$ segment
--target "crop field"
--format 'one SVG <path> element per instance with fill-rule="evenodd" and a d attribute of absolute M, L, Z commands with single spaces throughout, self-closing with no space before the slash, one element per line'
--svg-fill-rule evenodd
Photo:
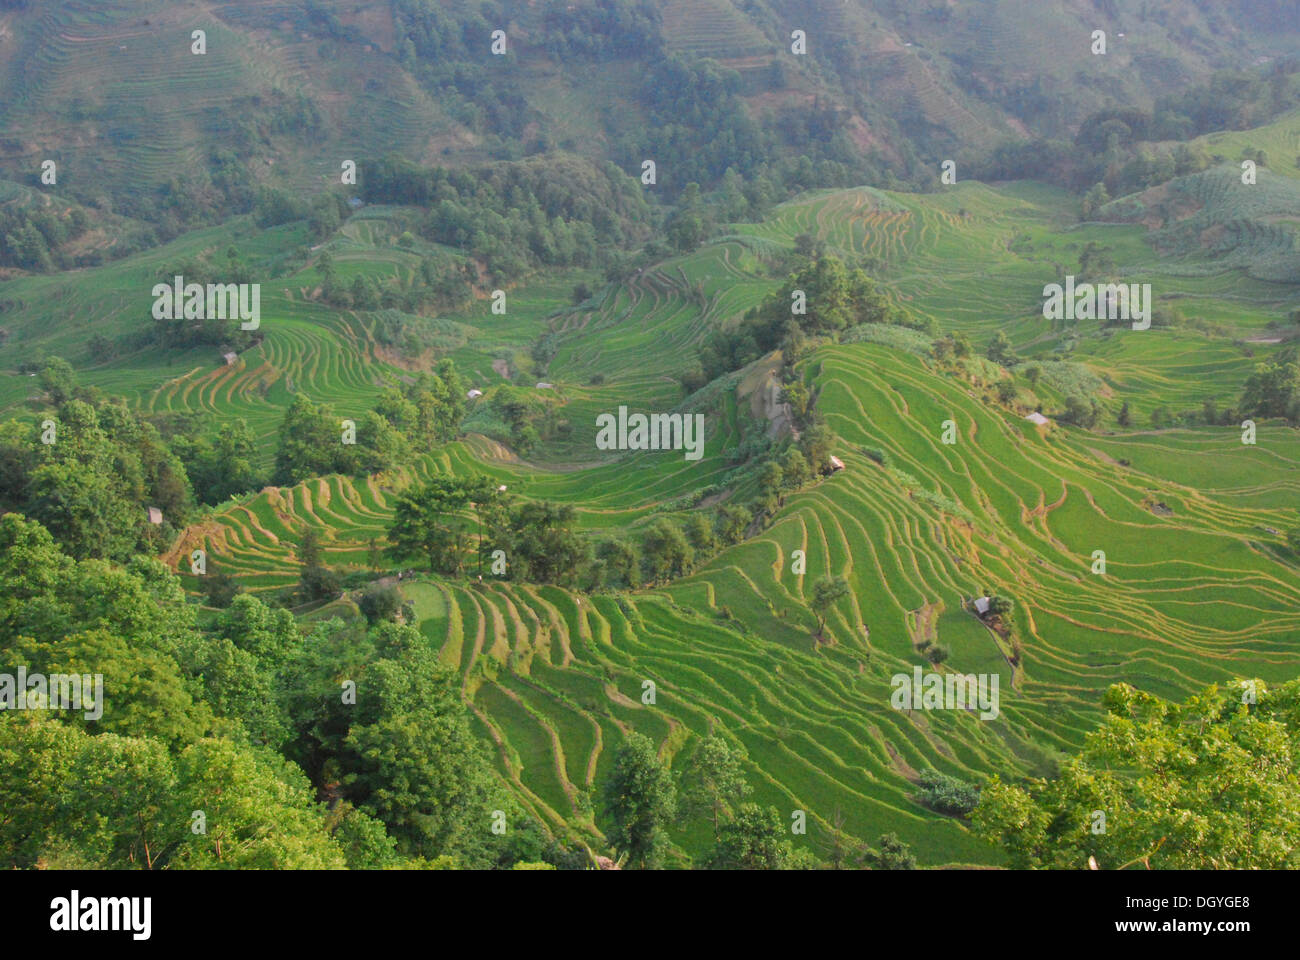
<path fill-rule="evenodd" d="M 685 399 L 676 378 L 708 335 L 733 323 L 781 282 L 768 263 L 804 232 L 876 277 L 896 305 L 983 345 L 1001 329 L 1025 359 L 1045 364 L 1040 400 L 1055 403 L 1069 377 L 1132 404 L 1131 430 L 1039 428 L 937 369 L 919 333 L 873 331 L 813 350 L 796 368 L 826 418 L 845 469 L 790 495 L 772 522 L 666 587 L 594 594 L 490 578 L 459 581 L 417 572 L 399 585 L 423 634 L 462 678 L 463 692 L 520 802 L 558 832 L 596 838 L 591 795 L 629 731 L 647 734 L 675 764 L 687 759 L 696 735 L 722 729 L 745 746 L 757 801 L 808 813 L 808 845 L 823 855 L 834 823 L 863 840 L 895 831 L 926 865 L 1002 863 L 961 821 L 926 810 L 915 799 L 916 774 L 929 766 L 971 781 L 989 773 L 1040 773 L 1095 725 L 1100 694 L 1121 679 L 1171 698 L 1232 676 L 1290 679 L 1300 630 L 1300 571 L 1280 532 L 1295 525 L 1300 483 L 1300 438 L 1280 423 L 1261 423 L 1257 446 L 1243 446 L 1238 427 L 1148 428 L 1151 410 L 1193 406 L 1210 394 L 1230 406 L 1254 364 L 1278 345 L 1242 342 L 1296 302 L 1296 287 L 1279 276 L 1248 278 L 1216 252 L 1168 254 L 1142 223 L 1072 225 L 1068 197 L 1042 185 L 961 183 L 941 194 L 901 194 L 864 188 L 808 193 L 706 245 L 606 285 L 591 271 L 556 271 L 509 289 L 506 315 L 491 314 L 486 299 L 453 316 L 448 354 L 472 384 L 488 391 L 528 364 L 529 345 L 544 336 L 555 349 L 541 373 L 572 432 L 523 457 L 475 431 L 402 467 L 363 479 L 332 475 L 226 502 L 181 533 L 163 559 L 180 571 L 196 547 L 253 593 L 293 586 L 304 532 L 320 533 L 325 563 L 344 572 L 369 570 L 372 543 L 384 543 L 395 499 L 411 483 L 437 475 L 482 473 L 526 497 L 574 505 L 583 531 L 636 530 L 664 513 L 683 517 L 726 478 L 750 413 L 734 379 Z M 373 313 L 332 310 L 313 299 L 320 280 L 302 226 L 259 232 L 240 219 L 106 267 L 9 283 L 4 298 L 23 303 L 0 350 L 0 407 L 19 414 L 31 384 L 15 367 L 33 349 L 76 359 L 83 381 L 127 398 L 139 411 L 245 419 L 256 435 L 263 466 L 273 459 L 284 406 L 299 392 L 347 417 L 369 410 L 386 383 L 417 367 L 377 342 Z M 139 350 L 94 362 L 84 352 L 92 333 L 121 338 L 149 324 L 150 289 L 170 264 L 239 242 L 250 259 L 290 264 L 262 293 L 262 341 L 227 366 L 214 351 Z M 1225 330 L 1108 328 L 1087 319 L 1057 328 L 1041 316 L 1042 289 L 1091 242 L 1112 251 L 1132 282 L 1152 282 L 1156 296 Z M 943 672 L 997 674 L 1002 690 L 1000 716 L 983 722 L 970 712 L 891 710 L 891 676 L 911 673 L 925 639 L 950 649 Z M 705 412 L 705 456 L 596 451 L 595 416 L 619 407 Z M 355 214 L 330 247 L 341 280 L 362 272 L 406 285 L 422 253 L 392 245 L 406 212 L 375 207 Z M 973 598 L 996 592 L 1016 600 L 1020 650 L 970 611 Z M 815 644 L 810 585 L 824 575 L 844 576 L 852 589 L 827 618 L 827 643 Z M 701 854 L 711 839 L 696 827 L 673 832 L 680 850 Z M 303 615 L 314 619 L 349 609 L 354 595 Z M 575 307 L 568 292 L 581 279 L 597 292 Z M 957 443 L 940 441 L 946 420 L 957 424 Z M 807 573 L 792 573 L 794 550 L 807 556 Z M 1105 553 L 1105 574 L 1091 572 L 1097 550 Z"/>

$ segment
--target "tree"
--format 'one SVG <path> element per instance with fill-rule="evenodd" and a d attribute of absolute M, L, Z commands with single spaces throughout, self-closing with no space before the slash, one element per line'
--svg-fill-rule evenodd
<path fill-rule="evenodd" d="M 1057 778 L 1006 783 L 995 775 L 984 788 L 970 821 L 979 835 L 1009 852 L 1012 867 L 1082 869 L 1091 857 L 1105 869 L 1143 864 L 1150 869 L 1295 869 L 1300 846 L 1300 796 L 1294 786 L 1300 761 L 1300 680 L 1272 688 L 1251 680 L 1255 703 L 1247 703 L 1240 683 L 1210 687 L 1178 704 L 1121 684 L 1110 687 L 1104 698 L 1105 718 L 1100 728 L 1086 736 L 1081 753 L 1065 761 Z M 1124 828 L 1093 833 L 1096 810 Z"/>
<path fill-rule="evenodd" d="M 656 868 L 661 861 L 664 840 L 663 829 L 675 815 L 677 799 L 671 775 L 666 765 L 657 757 L 653 743 L 645 736 L 635 732 L 630 734 L 616 753 L 613 768 L 604 788 L 605 811 L 611 825 L 605 836 L 610 845 L 627 853 L 631 864 L 648 869 Z"/>
<path fill-rule="evenodd" d="M 291 485 L 313 476 L 337 472 L 351 472 L 347 461 L 348 449 L 341 441 L 340 420 L 335 417 L 328 406 L 319 407 L 303 394 L 297 394 L 286 411 L 279 433 L 279 445 L 276 456 L 275 480 L 278 484 Z"/>
<path fill-rule="evenodd" d="M 601 543 L 597 551 L 597 556 L 604 564 L 607 578 L 614 584 L 632 589 L 640 584 L 640 555 L 634 543 L 621 539 L 611 539 Z"/>
<path fill-rule="evenodd" d="M 751 791 L 745 778 L 743 765 L 746 755 L 742 746 L 734 747 L 721 736 L 713 735 L 704 739 L 692 756 L 684 774 L 681 794 L 683 811 L 686 816 L 692 816 L 702 811 L 707 812 L 712 819 L 715 841 L 718 837 L 721 817 L 726 814 Z"/>
<path fill-rule="evenodd" d="M 899 839 L 895 833 L 881 835 L 878 850 L 869 851 L 865 859 L 873 869 L 886 870 L 917 870 L 917 861 L 909 845 Z"/>
<path fill-rule="evenodd" d="M 319 535 L 314 528 L 309 528 L 304 534 L 298 549 L 300 564 L 299 595 L 306 603 L 330 598 L 339 592 L 341 585 L 338 575 L 322 564 Z"/>
<path fill-rule="evenodd" d="M 740 542 L 753 519 L 752 513 L 742 506 L 729 504 L 721 506 L 715 516 L 715 522 L 718 538 L 723 545 L 732 545 Z"/>
<path fill-rule="evenodd" d="M 1018 360 L 1015 354 L 1010 340 L 1003 331 L 999 330 L 994 336 L 987 349 L 986 355 L 989 360 L 1005 367 L 1013 366 Z"/>
<path fill-rule="evenodd" d="M 650 581 L 668 580 L 674 576 L 682 576 L 689 572 L 694 560 L 695 552 L 678 526 L 666 518 L 660 518 L 643 536 L 642 553 Z"/>
<path fill-rule="evenodd" d="M 517 572 L 522 579 L 568 586 L 575 583 L 591 559 L 591 543 L 573 528 L 577 511 L 570 505 L 557 505 L 545 502 L 525 502 L 511 514 L 511 555 Z"/>
<path fill-rule="evenodd" d="M 696 512 L 689 515 L 685 525 L 685 534 L 692 547 L 700 554 L 705 555 L 711 554 L 717 547 L 716 536 L 713 524 L 705 514 Z"/>
<path fill-rule="evenodd" d="M 229 607 L 216 619 L 212 629 L 216 635 L 230 640 L 236 647 L 253 655 L 260 664 L 272 671 L 277 670 L 289 659 L 301 640 L 296 620 L 288 610 L 271 607 L 256 596 L 242 595 L 233 600 Z M 304 537 L 305 546 L 299 546 L 300 558 L 305 554 L 319 564 L 319 555 L 313 544 L 315 539 Z"/>
<path fill-rule="evenodd" d="M 256 752 L 223 739 L 204 739 L 188 747 L 178 756 L 175 766 L 182 811 L 203 811 L 206 832 L 185 831 L 184 841 L 170 861 L 176 866 L 191 869 L 340 869 L 346 864 L 342 852 L 325 830 L 324 808 L 313 801 L 309 783 L 298 769 L 272 753 Z"/>
<path fill-rule="evenodd" d="M 392 620 L 401 608 L 401 595 L 395 586 L 387 585 L 373 584 L 363 593 L 358 605 L 361 611 L 370 623 Z"/>
<path fill-rule="evenodd" d="M 1102 408 L 1096 399 L 1076 394 L 1072 394 L 1066 397 L 1066 409 L 1062 417 L 1065 421 L 1087 429 L 1095 426 L 1099 419 Z"/>
<path fill-rule="evenodd" d="M 796 490 L 808 483 L 812 475 L 807 460 L 797 447 L 789 447 L 781 461 L 782 475 L 782 484 L 785 490 Z"/>
<path fill-rule="evenodd" d="M 1255 365 L 1255 370 L 1247 379 L 1243 388 L 1241 404 L 1242 412 L 1248 416 L 1285 418 L 1294 422 L 1300 420 L 1300 362 L 1293 347 L 1278 353 L 1271 361 Z"/>
<path fill-rule="evenodd" d="M 1103 206 L 1111 200 L 1104 183 L 1097 183 L 1087 191 L 1083 199 L 1082 206 L 1083 219 L 1089 219 Z"/>
<path fill-rule="evenodd" d="M 826 620 L 835 603 L 849 594 L 849 587 L 844 578 L 827 576 L 820 579 L 814 584 L 809 606 L 818 619 L 817 638 L 822 639 Z"/>
<path fill-rule="evenodd" d="M 784 868 L 789 857 L 788 845 L 784 837 L 784 826 L 779 812 L 773 807 L 761 807 L 753 802 L 739 805 L 734 819 L 722 826 L 714 849 L 707 862 L 708 869 L 755 870 L 779 870 Z"/>
<path fill-rule="evenodd" d="M 1117 424 L 1123 427 L 1129 427 L 1132 422 L 1131 410 L 1129 401 L 1125 400 L 1122 404 L 1119 412 L 1117 416 Z"/>
<path fill-rule="evenodd" d="M 462 481 L 448 477 L 436 477 L 398 499 L 388 537 L 398 558 L 418 557 L 424 559 L 430 571 L 457 574 L 461 571 L 468 539 L 467 529 L 468 521 L 462 514 L 470 502 L 471 489 Z"/>

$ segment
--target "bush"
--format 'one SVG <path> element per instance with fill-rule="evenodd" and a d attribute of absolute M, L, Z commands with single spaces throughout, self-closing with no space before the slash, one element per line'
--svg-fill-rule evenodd
<path fill-rule="evenodd" d="M 402 607 L 400 591 L 394 586 L 376 584 L 367 589 L 359 601 L 359 608 L 370 623 L 374 623 L 392 620 Z"/>
<path fill-rule="evenodd" d="M 921 802 L 932 810 L 949 815 L 966 816 L 975 808 L 979 801 L 980 792 L 978 786 L 939 772 L 928 767 L 920 773 L 919 781 Z"/>

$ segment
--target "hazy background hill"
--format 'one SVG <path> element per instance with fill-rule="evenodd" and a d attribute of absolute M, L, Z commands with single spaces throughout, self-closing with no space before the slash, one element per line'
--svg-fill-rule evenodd
<path fill-rule="evenodd" d="M 1215 70 L 1257 68 L 1294 49 L 1294 6 L 1289 3 L 1149 0 L 1131 9 L 1091 0 L 1000 0 L 996 2 L 842 2 L 838 0 L 591 0 L 521 3 L 434 0 L 261 2 L 77 0 L 38 3 L 4 0 L 0 4 L 0 170 L 10 179 L 34 184 L 41 159 L 59 162 L 66 194 L 84 203 L 168 224 L 247 209 L 259 184 L 314 191 L 336 180 L 340 161 L 397 152 L 418 162 L 462 164 L 558 149 L 613 161 L 632 173 L 648 155 L 659 158 L 662 185 L 673 194 L 693 179 L 708 188 L 731 165 L 742 175 L 795 155 L 838 167 L 809 173 L 804 180 L 901 178 L 921 183 L 934 179 L 937 160 L 977 158 L 1007 139 L 1070 139 L 1088 116 L 1108 106 L 1144 107 L 1206 81 Z M 488 50 L 491 30 L 505 29 L 510 51 L 498 58 Z M 790 33 L 806 30 L 809 56 L 790 56 Z M 1094 28 L 1107 31 L 1108 53 L 1098 58 L 1089 51 Z M 207 30 L 207 55 L 189 51 L 193 29 Z M 696 69 L 665 69 L 665 58 L 677 55 Z M 716 153 L 718 162 L 689 162 L 700 149 Z"/>

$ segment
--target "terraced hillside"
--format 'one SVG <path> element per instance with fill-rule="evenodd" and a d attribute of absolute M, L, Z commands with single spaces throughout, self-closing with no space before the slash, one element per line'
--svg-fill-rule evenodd
<path fill-rule="evenodd" d="M 738 375 L 684 400 L 674 379 L 709 332 L 729 325 L 779 283 L 778 259 L 800 233 L 812 233 L 837 254 L 865 261 L 897 304 L 982 343 L 998 329 L 1045 372 L 1034 388 L 1043 410 L 1053 414 L 1066 378 L 1091 377 L 1108 403 L 1131 400 L 1138 426 L 1089 432 L 1031 424 L 976 384 L 942 372 L 918 338 L 875 328 L 812 352 L 797 368 L 834 433 L 833 450 L 846 469 L 787 497 L 775 520 L 667 587 L 594 594 L 496 579 L 457 581 L 415 573 L 399 583 L 423 634 L 462 675 L 464 693 L 522 802 L 558 831 L 596 838 L 590 795 L 628 731 L 646 732 L 677 765 L 711 729 L 743 742 L 758 800 L 809 814 L 808 846 L 823 854 L 836 823 L 863 840 L 896 831 L 928 865 L 1000 862 L 960 822 L 928 811 L 915 800 L 917 772 L 929 766 L 972 781 L 990 773 L 1043 772 L 1094 725 L 1100 692 L 1120 679 L 1169 697 L 1234 676 L 1289 679 L 1300 629 L 1300 571 L 1280 532 L 1296 524 L 1300 438 L 1281 423 L 1261 423 L 1256 446 L 1241 445 L 1237 427 L 1147 428 L 1154 407 L 1198 402 L 1210 385 L 1231 401 L 1256 360 L 1278 345 L 1242 343 L 1296 302 L 1295 285 L 1245 277 L 1230 266 L 1185 279 L 1188 257 L 1168 258 L 1141 224 L 1071 226 L 1067 197 L 1040 185 L 962 183 L 946 193 L 919 196 L 864 189 L 812 193 L 687 255 L 669 259 L 570 307 L 564 270 L 513 290 L 505 317 L 478 306 L 452 319 L 464 335 L 445 349 L 491 396 L 501 350 L 512 350 L 530 382 L 545 375 L 574 431 L 526 458 L 475 432 L 403 468 L 363 479 L 327 476 L 227 503 L 182 533 L 164 557 L 177 570 L 197 546 L 249 590 L 271 594 L 298 579 L 297 548 L 309 528 L 322 535 L 325 563 L 342 571 L 370 569 L 372 542 L 383 542 L 396 495 L 414 479 L 479 471 L 523 496 L 575 505 L 584 531 L 635 530 L 665 514 L 680 516 L 746 492 L 730 487 L 728 458 L 753 412 Z M 373 404 L 384 374 L 403 376 L 406 362 L 380 348 L 369 313 L 331 311 L 312 301 L 315 251 L 308 251 L 266 290 L 262 342 L 230 367 L 206 353 L 141 352 L 84 367 L 83 377 L 150 411 L 205 411 L 250 422 L 268 458 L 291 389 L 349 411 Z M 252 255 L 305 247 L 299 227 L 255 234 L 239 221 L 108 268 L 7 284 L 5 298 L 20 300 L 0 362 L 8 371 L 33 348 L 78 358 L 88 329 L 127 333 L 145 317 L 157 270 L 185 253 L 221 248 L 243 229 Z M 1094 320 L 1055 329 L 1039 312 L 1042 287 L 1093 241 L 1164 296 L 1232 327 L 1220 335 L 1193 328 L 1104 329 Z M 609 454 L 594 450 L 595 416 L 620 405 L 705 412 L 708 444 L 698 463 L 670 453 Z M 892 710 L 890 678 L 920 664 L 925 640 L 951 651 L 941 671 L 998 675 L 1001 715 L 985 722 L 968 712 Z M 399 277 L 418 256 L 390 245 L 401 210 L 361 211 L 330 244 L 339 269 Z M 810 585 L 826 573 L 845 577 L 852 591 L 829 615 L 826 644 L 815 644 Z M 993 592 L 1015 599 L 1016 630 L 997 634 L 970 611 L 970 599 Z M 28 393 L 29 379 L 7 371 L 0 387 L 11 410 Z M 680 853 L 700 854 L 712 838 L 689 828 L 673 833 Z M 548 367 L 530 371 L 527 345 L 542 336 L 555 346 Z M 354 615 L 355 591 L 302 616 Z M 956 422 L 957 443 L 941 442 L 945 420 Z M 794 550 L 805 552 L 807 573 L 792 573 Z M 1106 574 L 1092 573 L 1095 550 L 1106 552 Z"/>

